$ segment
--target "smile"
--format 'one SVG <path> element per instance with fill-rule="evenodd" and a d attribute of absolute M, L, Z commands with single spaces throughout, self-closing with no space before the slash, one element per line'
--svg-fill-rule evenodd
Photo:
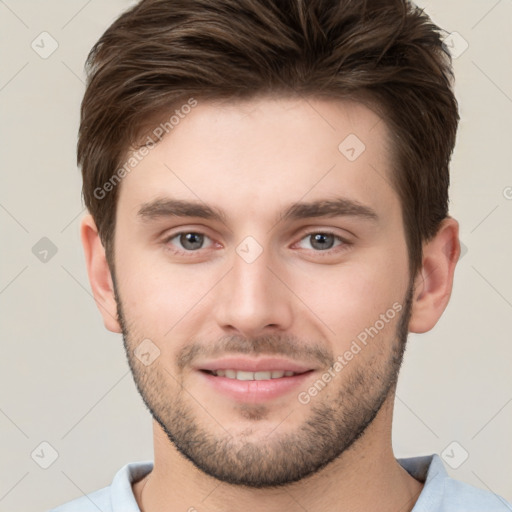
<path fill-rule="evenodd" d="M 234 379 L 242 381 L 258 381 L 274 379 L 279 379 L 285 377 L 292 377 L 301 374 L 291 371 L 276 370 L 274 371 L 260 371 L 254 372 L 231 369 L 218 369 L 206 372 L 218 377 L 225 377 L 229 379 Z"/>

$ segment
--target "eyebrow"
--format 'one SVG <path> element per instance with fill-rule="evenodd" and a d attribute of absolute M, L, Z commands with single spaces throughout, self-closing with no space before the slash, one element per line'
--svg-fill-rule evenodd
<path fill-rule="evenodd" d="M 295 203 L 287 208 L 278 220 L 296 220 L 323 217 L 334 217 L 343 216 L 356 217 L 375 222 L 379 220 L 378 214 L 370 207 L 353 200 L 339 197 L 338 198 Z M 226 223 L 226 215 L 222 210 L 200 202 L 167 198 L 162 198 L 143 204 L 137 213 L 137 217 L 146 222 L 165 217 L 196 217 Z"/>

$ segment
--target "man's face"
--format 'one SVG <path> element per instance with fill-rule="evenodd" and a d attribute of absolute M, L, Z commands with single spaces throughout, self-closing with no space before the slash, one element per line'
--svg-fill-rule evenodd
<path fill-rule="evenodd" d="M 199 103 L 123 180 L 119 196 L 115 241 L 115 279 L 119 314 L 128 358 L 139 391 L 152 414 L 177 449 L 203 471 L 223 481 L 257 487 L 286 484 L 312 474 L 344 452 L 363 434 L 393 391 L 407 334 L 411 294 L 406 244 L 399 199 L 389 182 L 392 171 L 385 124 L 370 110 L 354 103 L 314 100 L 266 99 L 230 104 Z M 171 200 L 189 202 L 221 212 L 222 217 L 174 215 Z M 345 208 L 334 215 L 318 215 L 298 204 L 345 199 Z"/>

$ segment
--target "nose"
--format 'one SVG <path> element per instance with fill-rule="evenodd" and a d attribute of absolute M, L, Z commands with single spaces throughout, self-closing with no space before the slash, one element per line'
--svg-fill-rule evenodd
<path fill-rule="evenodd" d="M 271 329 L 280 331 L 289 329 L 292 321 L 293 294 L 287 286 L 283 270 L 271 257 L 269 251 L 264 249 L 260 255 L 253 261 L 246 259 L 238 253 L 234 253 L 232 267 L 219 285 L 219 292 L 216 297 L 215 312 L 217 324 L 225 331 L 235 332 L 246 337 L 257 336 Z"/>

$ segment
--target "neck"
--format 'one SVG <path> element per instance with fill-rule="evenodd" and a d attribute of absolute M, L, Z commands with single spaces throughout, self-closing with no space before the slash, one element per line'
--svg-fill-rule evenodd
<path fill-rule="evenodd" d="M 279 512 L 283 510 L 317 512 L 328 510 L 337 510 L 341 512 L 357 512 L 376 508 L 383 512 L 399 511 L 406 512 L 411 511 L 423 487 L 421 483 L 408 474 L 395 459 L 391 446 L 391 428 L 392 400 L 388 400 L 383 406 L 362 437 L 337 459 L 315 474 L 298 482 L 274 489 L 255 489 L 223 483 L 200 471 L 177 451 L 158 424 L 154 422 L 155 465 L 149 477 L 133 485 L 134 493 L 142 512 L 181 510 L 193 512 L 206 509 L 211 512 L 238 512 L 243 504 L 243 508 L 256 512 Z"/>

